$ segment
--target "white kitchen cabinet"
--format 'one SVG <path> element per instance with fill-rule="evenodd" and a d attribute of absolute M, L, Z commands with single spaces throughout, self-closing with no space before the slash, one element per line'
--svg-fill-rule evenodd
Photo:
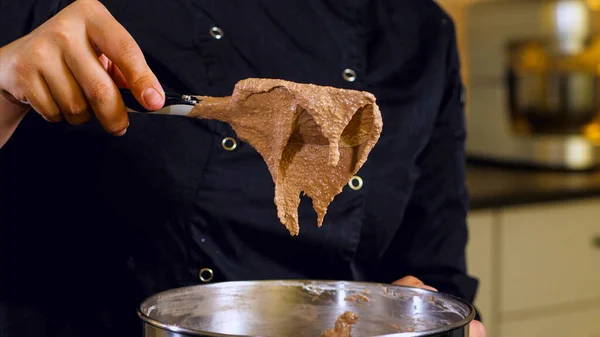
<path fill-rule="evenodd" d="M 558 202 L 499 210 L 496 219 L 499 230 L 498 238 L 494 238 L 498 245 L 498 249 L 493 251 L 495 264 L 491 269 L 496 270 L 497 279 L 492 282 L 494 296 L 492 304 L 497 319 L 495 325 L 500 337 L 600 337 L 600 246 L 600 199 L 588 199 L 586 200 Z"/>
<path fill-rule="evenodd" d="M 570 313 L 550 314 L 535 318 L 515 320 L 503 323 L 501 327 L 501 337 L 600 337 L 600 309 L 593 309 L 591 310 L 575 311 Z"/>
<path fill-rule="evenodd" d="M 534 310 L 540 308 L 596 299 L 600 300 L 600 248 L 597 241 L 600 237 L 600 200 L 586 200 L 575 202 L 554 203 L 533 207 L 525 207 L 503 211 L 501 224 L 500 265 L 501 274 L 500 311 L 506 313 L 517 311 Z"/>
<path fill-rule="evenodd" d="M 487 329 L 493 331 L 495 313 L 492 300 L 493 296 L 493 286 L 494 282 L 492 274 L 493 242 L 494 213 L 490 211 L 477 211 L 470 213 L 467 220 L 469 231 L 469 239 L 467 247 L 467 269 L 469 274 L 479 279 L 480 284 L 476 298 L 475 305 L 481 313 Z M 491 334 L 487 337 L 493 337 Z"/>
<path fill-rule="evenodd" d="M 469 233 L 470 237 L 467 248 L 468 272 L 479 279 L 480 286 L 475 304 L 481 310 L 489 337 L 600 337 L 600 197 L 574 201 L 561 201 L 532 205 L 473 211 L 468 218 Z"/>

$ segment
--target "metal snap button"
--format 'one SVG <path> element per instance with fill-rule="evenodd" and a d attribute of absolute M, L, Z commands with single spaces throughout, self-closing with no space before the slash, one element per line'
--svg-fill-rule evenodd
<path fill-rule="evenodd" d="M 234 138 L 230 137 L 226 137 L 222 140 L 221 144 L 224 149 L 228 151 L 232 151 L 236 149 L 237 145 L 237 141 Z"/>
<path fill-rule="evenodd" d="M 209 268 L 204 268 L 200 270 L 199 275 L 200 280 L 205 283 L 212 281 L 214 274 L 213 270 Z"/>
<path fill-rule="evenodd" d="M 222 38 L 224 35 L 224 33 L 222 29 L 218 27 L 214 26 L 216 27 L 212 27 L 209 31 L 210 35 L 217 40 Z"/>
<path fill-rule="evenodd" d="M 363 181 L 361 177 L 359 176 L 353 176 L 350 180 L 348 184 L 349 187 L 354 190 L 360 190 L 363 186 Z"/>
<path fill-rule="evenodd" d="M 343 72 L 343 77 L 346 81 L 350 82 L 354 82 L 356 80 L 357 76 L 356 72 L 352 69 L 345 69 Z"/>

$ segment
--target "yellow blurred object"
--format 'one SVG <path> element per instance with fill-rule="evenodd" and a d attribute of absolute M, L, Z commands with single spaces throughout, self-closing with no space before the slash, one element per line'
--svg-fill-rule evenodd
<path fill-rule="evenodd" d="M 471 158 L 543 167 L 576 170 L 600 167 L 600 0 L 468 0 L 461 17 L 464 21 L 456 26 L 462 29 L 462 57 L 467 70 L 465 81 L 467 92 L 467 124 L 469 135 L 467 142 L 467 155 Z"/>
<path fill-rule="evenodd" d="M 587 0 L 587 4 L 591 10 L 597 11 L 600 10 L 600 0 Z"/>
<path fill-rule="evenodd" d="M 586 138 L 596 143 L 600 143 L 600 125 L 596 123 L 585 126 L 583 132 Z"/>

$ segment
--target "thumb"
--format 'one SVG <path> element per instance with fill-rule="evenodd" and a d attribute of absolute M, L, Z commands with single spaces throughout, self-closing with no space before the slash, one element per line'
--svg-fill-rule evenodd
<path fill-rule="evenodd" d="M 438 292 L 436 291 L 438 290 L 433 287 L 423 284 L 425 283 L 416 277 L 410 275 L 402 278 L 392 283 L 395 285 L 405 286 L 416 287 L 428 290 Z"/>
<path fill-rule="evenodd" d="M 470 332 L 469 333 L 469 337 L 486 337 L 486 330 L 484 326 L 481 322 L 477 321 L 472 321 L 470 324 L 469 328 Z"/>

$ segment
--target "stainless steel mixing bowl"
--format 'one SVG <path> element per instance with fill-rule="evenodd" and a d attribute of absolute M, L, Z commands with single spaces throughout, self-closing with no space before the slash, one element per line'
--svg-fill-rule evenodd
<path fill-rule="evenodd" d="M 355 312 L 359 318 L 353 327 L 351 336 L 385 336 L 414 337 L 419 336 L 468 337 L 468 325 L 475 315 L 475 309 L 463 300 L 444 294 L 416 288 L 384 284 L 334 281 L 253 281 L 216 283 L 175 289 L 154 295 L 142 303 L 139 309 L 139 315 L 144 322 L 145 337 L 236 336 L 293 337 L 320 336 L 326 329 L 333 328 L 337 317 L 346 311 Z"/>

